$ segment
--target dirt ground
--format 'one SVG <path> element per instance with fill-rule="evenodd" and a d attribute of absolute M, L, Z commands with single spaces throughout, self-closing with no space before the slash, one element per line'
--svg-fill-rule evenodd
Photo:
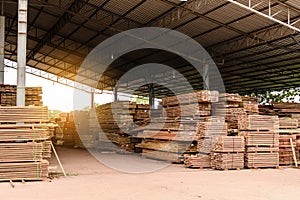
<path fill-rule="evenodd" d="M 105 166 L 99 162 L 85 150 L 60 148 L 59 147 L 58 152 L 65 169 L 70 176 L 57 178 L 51 181 L 37 182 L 15 183 L 14 189 L 8 182 L 0 183 L 0 197 L 4 200 L 15 200 L 19 199 L 26 200 L 94 200 L 148 200 L 152 199 L 173 200 L 191 200 L 195 199 L 202 200 L 270 200 L 299 199 L 300 195 L 300 169 L 294 169 L 288 168 L 280 169 L 216 171 L 210 170 L 188 169 L 184 168 L 183 165 L 171 165 L 163 169 L 152 173 L 132 174 L 119 172 Z M 117 159 L 122 155 L 114 154 L 108 156 Z M 52 165 L 57 163 L 52 160 Z"/>

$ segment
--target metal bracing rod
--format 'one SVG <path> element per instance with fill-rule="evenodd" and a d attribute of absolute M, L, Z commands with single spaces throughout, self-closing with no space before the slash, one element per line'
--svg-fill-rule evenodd
<path fill-rule="evenodd" d="M 269 10 L 268 14 L 266 14 L 255 9 L 253 7 L 251 4 L 251 0 L 248 0 L 248 5 L 246 5 L 237 1 L 238 0 L 226 0 L 232 3 L 249 11 L 253 12 L 270 20 L 287 27 L 291 29 L 300 33 L 300 29 L 295 26 L 294 25 L 299 22 L 300 19 L 295 21 L 291 23 L 290 20 L 290 14 L 287 14 L 287 18 L 286 21 L 288 22 L 282 21 L 280 20 L 275 18 L 274 14 L 277 15 L 275 14 L 277 13 L 272 14 L 272 10 L 271 3 L 269 3 Z M 271 2 L 271 0 L 268 1 Z M 290 13 L 289 11 L 288 13 Z"/>
<path fill-rule="evenodd" d="M 89 93 L 91 92 L 90 88 L 92 87 L 83 84 L 77 83 L 76 83 L 72 80 L 68 80 L 68 79 L 51 74 L 53 76 L 51 77 L 50 78 L 50 73 L 40 70 L 33 68 L 27 66 L 26 71 L 27 74 L 30 74 L 46 80 L 50 81 L 63 85 L 76 89 L 82 91 Z M 17 66 L 11 65 L 5 65 L 5 67 L 15 69 L 17 69 Z M 95 89 L 93 90 L 95 94 L 99 94 L 103 93 Z M 67 80 L 69 81 L 66 81 Z"/>

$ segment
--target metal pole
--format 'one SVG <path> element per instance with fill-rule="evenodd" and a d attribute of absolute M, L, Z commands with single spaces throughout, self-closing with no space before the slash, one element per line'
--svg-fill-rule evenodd
<path fill-rule="evenodd" d="M 114 89 L 114 102 L 117 102 L 118 100 L 118 85 L 116 85 Z"/>
<path fill-rule="evenodd" d="M 27 18 L 28 0 L 19 0 L 18 7 L 18 33 L 17 54 L 17 66 L 18 64 L 17 73 L 17 106 L 25 106 L 25 81 L 26 59 L 27 29 Z"/>
<path fill-rule="evenodd" d="M 209 65 L 207 62 L 204 66 L 203 81 L 203 89 L 205 90 L 209 90 L 210 87 L 209 82 Z"/>
<path fill-rule="evenodd" d="M 152 82 L 150 85 L 149 83 L 149 100 L 150 108 L 153 109 L 154 109 L 154 87 Z"/>
<path fill-rule="evenodd" d="M 93 88 L 91 88 L 91 108 L 93 109 L 95 106 L 94 102 L 96 101 L 94 101 L 95 89 Z"/>
<path fill-rule="evenodd" d="M 0 84 L 4 84 L 4 50 L 5 40 L 4 42 L 5 38 L 5 18 L 4 16 L 0 16 Z"/>

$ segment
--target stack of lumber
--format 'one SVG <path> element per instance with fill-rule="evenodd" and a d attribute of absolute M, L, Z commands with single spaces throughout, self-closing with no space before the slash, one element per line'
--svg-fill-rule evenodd
<path fill-rule="evenodd" d="M 223 170 L 230 169 L 240 169 L 244 167 L 244 152 L 245 150 L 244 137 L 240 136 L 220 136 L 217 143 L 214 148 L 211 154 L 211 165 L 213 169 L 219 169 Z"/>
<path fill-rule="evenodd" d="M 279 165 L 279 153 L 278 155 L 279 147 L 279 141 L 278 137 L 279 125 L 279 120 L 277 116 L 271 116 L 249 115 L 246 119 L 244 118 L 239 124 L 240 130 L 240 135 L 245 137 L 245 144 L 246 148 L 245 155 L 245 166 L 249 168 L 255 168 L 278 167 Z"/>
<path fill-rule="evenodd" d="M 186 167 L 191 168 L 199 168 L 201 169 L 206 168 L 210 168 L 211 166 L 211 158 L 210 154 L 198 154 L 196 155 L 185 155 L 184 158 L 184 163 Z"/>
<path fill-rule="evenodd" d="M 281 117 L 283 118 L 279 118 L 279 125 L 280 129 L 297 129 L 298 127 L 298 119 L 293 118 L 289 117 Z"/>
<path fill-rule="evenodd" d="M 258 106 L 259 102 L 259 98 L 255 97 L 253 97 L 243 96 L 242 99 L 242 106 L 247 114 L 258 114 L 259 112 L 259 108 Z"/>
<path fill-rule="evenodd" d="M 282 134 L 280 134 L 279 137 L 279 164 L 282 165 L 292 165 L 295 163 L 294 161 L 292 147 L 292 144 L 294 148 L 296 151 L 296 145 L 297 147 L 296 140 L 296 135 Z M 296 153 L 296 157 L 299 157 L 299 152 L 294 152 Z M 293 143 L 291 144 L 290 139 L 292 139 L 292 142 Z"/>
<path fill-rule="evenodd" d="M 94 148 L 96 145 L 96 136 L 97 136 L 95 132 L 90 132 L 90 123 L 89 125 L 90 119 L 89 121 L 90 115 L 90 111 L 74 111 L 70 113 L 72 114 L 70 115 L 73 117 L 69 118 L 75 122 L 76 131 L 75 136 L 74 147 L 87 148 Z"/>
<path fill-rule="evenodd" d="M 227 131 L 227 123 L 224 122 L 224 118 L 215 117 L 211 117 L 205 122 L 198 122 L 198 128 L 196 137 L 197 139 L 197 146 L 198 150 L 200 153 L 209 154 L 218 140 L 219 136 L 226 136 L 228 132 Z"/>
<path fill-rule="evenodd" d="M 296 145 L 296 151 L 298 154 L 297 160 L 299 161 L 300 159 L 300 134 L 297 134 Z"/>
<path fill-rule="evenodd" d="M 98 127 L 93 126 L 92 130 L 90 127 L 91 116 L 89 116 L 94 114 L 96 113 L 90 114 L 91 111 L 72 111 L 74 112 L 66 113 L 61 113 L 60 115 L 60 119 L 56 121 L 59 126 L 56 130 L 56 133 L 55 133 L 57 141 L 62 140 L 62 145 L 67 147 L 82 148 L 94 148 L 96 145 L 97 141 L 96 136 L 97 138 L 97 133 L 96 128 Z M 94 115 L 93 121 L 95 122 L 96 121 L 95 116 Z"/>
<path fill-rule="evenodd" d="M 279 125 L 279 120 L 278 116 L 257 115 L 256 115 L 250 115 L 246 116 L 239 116 L 238 126 L 239 130 L 265 130 L 272 131 L 276 130 L 278 133 Z"/>
<path fill-rule="evenodd" d="M 215 110 L 215 114 L 219 116 L 225 116 L 225 120 L 228 126 L 229 132 L 232 132 L 232 130 L 236 130 L 238 127 L 238 117 L 241 116 L 246 115 L 245 109 L 241 107 L 242 98 L 241 96 L 237 94 L 232 94 L 226 93 L 224 94 L 220 94 L 220 99 L 219 97 L 220 102 L 218 103 L 216 108 Z"/>
<path fill-rule="evenodd" d="M 274 110 L 273 105 L 259 105 L 259 114 L 262 115 L 272 115 L 272 116 L 276 115 L 275 111 Z"/>
<path fill-rule="evenodd" d="M 16 95 L 17 87 L 14 85 L 0 85 L 0 105 L 3 106 L 15 106 L 16 104 Z M 32 105 L 37 106 L 41 106 L 43 105 L 42 98 L 42 87 L 26 87 L 25 90 L 25 105 L 27 106 Z"/>
<path fill-rule="evenodd" d="M 45 180 L 48 176 L 48 168 L 49 162 L 43 159 L 51 157 L 51 138 L 53 134 L 53 125 L 49 124 L 48 111 L 47 107 L 37 107 L 33 106 L 31 107 L 0 107 L 0 180 Z"/>
<path fill-rule="evenodd" d="M 298 103 L 288 103 L 282 102 L 280 103 L 274 103 L 273 106 L 274 112 L 280 117 L 279 120 L 280 126 L 279 135 L 280 133 L 279 141 L 280 145 L 279 146 L 279 159 L 280 165 L 293 165 L 294 163 L 292 148 L 291 141 L 290 143 L 290 139 L 291 137 L 292 141 L 294 147 L 296 151 L 296 157 L 299 157 L 299 152 L 296 147 L 297 146 L 296 141 L 297 137 L 300 133 L 300 104 Z"/>
<path fill-rule="evenodd" d="M 204 90 L 200 90 L 200 91 L 193 93 L 183 94 L 175 96 L 167 97 L 163 98 L 161 104 L 164 107 L 176 105 L 185 104 L 193 104 L 199 102 L 204 102 L 209 103 L 214 102 L 218 102 L 219 96 L 219 95 L 218 91 L 212 91 Z"/>
<path fill-rule="evenodd" d="M 20 122 L 47 122 L 49 121 L 48 112 L 48 107 L 36 106 L 21 107 L 15 106 L 8 106 L 6 107 L 0 107 L 0 122 L 13 122 L 11 123 Z"/>
<path fill-rule="evenodd" d="M 48 177 L 48 169 L 49 163 L 47 160 L 43 160 L 39 162 L 24 162 L 4 163 L 0 163 L 0 181 L 17 180 L 46 180 Z"/>
<path fill-rule="evenodd" d="M 161 105 L 164 107 L 166 116 L 164 117 L 173 118 L 182 118 L 182 119 L 186 118 L 199 119 L 200 117 L 209 116 L 211 115 L 211 103 L 213 102 L 217 102 L 218 100 L 218 92 L 216 91 L 212 91 L 202 90 L 197 92 L 193 93 L 179 95 L 170 97 L 166 97 L 162 99 Z"/>
<path fill-rule="evenodd" d="M 294 114 L 300 114 L 300 104 L 298 103 L 288 103 L 283 102 L 279 103 L 274 103 L 273 105 L 275 113 L 280 117 L 291 117 L 293 113 Z"/>
<path fill-rule="evenodd" d="M 98 135 L 97 148 L 102 149 L 108 150 L 112 146 L 111 143 L 115 144 L 121 150 L 134 151 L 133 147 L 130 143 L 130 131 L 135 125 L 134 121 L 134 117 L 137 105 L 135 103 L 131 103 L 127 101 L 122 102 L 115 102 L 101 105 L 95 108 L 97 119 L 101 129 L 99 136 Z M 111 150 L 115 150 L 115 148 Z"/>
<path fill-rule="evenodd" d="M 150 121 L 150 105 L 148 104 L 136 104 L 134 116 L 133 115 L 134 119 L 134 120 L 137 125 L 141 125 L 142 126 L 146 124 Z"/>
<path fill-rule="evenodd" d="M 197 143 L 195 142 L 196 138 L 197 128 L 197 121 L 193 120 L 185 120 L 179 121 L 172 119 L 167 119 L 159 118 L 153 119 L 152 117 L 152 123 L 145 127 L 133 131 L 136 131 L 135 138 L 139 138 L 142 139 L 140 144 L 136 144 L 134 148 L 139 148 L 143 155 L 146 157 L 163 160 L 174 162 L 183 162 L 183 154 L 193 154 L 197 153 Z M 162 157 L 158 157 L 159 154 Z"/>

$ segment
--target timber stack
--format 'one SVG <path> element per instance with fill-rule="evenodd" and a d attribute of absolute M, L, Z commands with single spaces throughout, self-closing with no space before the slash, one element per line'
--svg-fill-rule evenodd
<path fill-rule="evenodd" d="M 256 168 L 279 167 L 279 134 L 278 136 L 279 128 L 279 121 L 278 116 L 254 115 L 250 115 L 245 118 L 240 118 L 239 123 L 239 135 L 245 137 L 245 144 L 246 148 L 245 155 L 245 166 L 248 168 Z"/>
<path fill-rule="evenodd" d="M 102 150 L 108 150 L 119 151 L 121 148 L 121 151 L 128 151 L 133 152 L 134 148 L 131 142 L 130 135 L 130 131 L 134 126 L 134 117 L 136 105 L 135 103 L 131 103 L 127 101 L 121 102 L 115 102 L 101 105 L 95 108 L 97 119 L 101 129 L 100 133 L 98 138 L 97 147 Z"/>
<path fill-rule="evenodd" d="M 293 150 L 292 146 L 294 147 L 296 156 L 297 157 L 299 158 L 299 151 L 297 151 L 297 141 L 296 143 L 297 137 L 300 133 L 299 123 L 300 119 L 300 104 L 296 103 L 287 103 L 281 102 L 283 103 L 275 103 L 273 104 L 275 113 L 280 117 L 280 128 L 279 132 L 280 136 L 279 138 L 280 146 L 279 152 L 280 158 L 280 165 L 293 165 L 295 162 L 293 156 Z"/>
<path fill-rule="evenodd" d="M 234 169 L 239 169 L 244 168 L 244 152 L 245 150 L 244 137 L 240 136 L 220 136 L 217 143 L 212 151 L 211 156 L 211 165 L 213 169 L 223 170 Z"/>
<path fill-rule="evenodd" d="M 237 135 L 238 123 L 238 117 L 241 116 L 246 115 L 246 113 L 243 107 L 242 106 L 242 98 L 239 94 L 235 94 L 223 93 L 225 94 L 220 94 L 219 101 L 219 103 L 218 103 L 215 111 L 217 115 L 221 116 L 225 116 L 225 120 L 228 126 L 229 132 L 233 135 Z"/>
<path fill-rule="evenodd" d="M 0 102 L 1 106 L 16 106 L 16 93 L 17 89 L 16 85 L 0 85 Z M 42 87 L 26 87 L 25 90 L 25 105 L 28 106 L 34 105 L 35 106 L 43 106 L 42 97 L 43 92 L 42 91 Z"/>
<path fill-rule="evenodd" d="M 200 126 L 199 122 L 203 121 L 207 121 L 211 114 L 212 102 L 218 101 L 218 92 L 214 91 L 197 91 L 199 92 L 163 98 L 161 104 L 164 110 L 163 117 L 152 117 L 151 124 L 144 128 L 136 129 L 136 137 L 142 139 L 141 143 L 135 145 L 142 153 L 146 157 L 175 162 L 183 162 L 185 154 L 185 159 L 190 155 L 194 155 L 199 153 L 198 140 L 199 130 Z"/>
<path fill-rule="evenodd" d="M 12 181 L 15 180 L 44 180 L 48 178 L 48 168 L 49 162 L 45 159 L 51 157 L 51 138 L 53 134 L 54 127 L 49 122 L 47 107 L 40 107 L 34 106 L 32 107 L 0 107 L 0 180 Z"/>

